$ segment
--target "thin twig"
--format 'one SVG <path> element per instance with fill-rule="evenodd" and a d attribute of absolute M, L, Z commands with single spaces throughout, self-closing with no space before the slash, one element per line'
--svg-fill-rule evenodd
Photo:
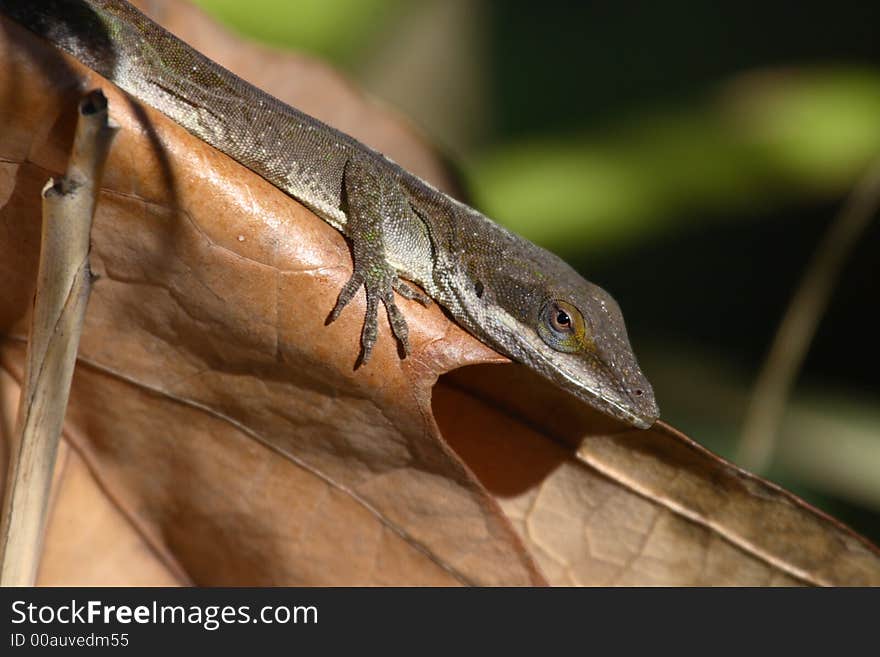
<path fill-rule="evenodd" d="M 824 314 L 844 263 L 880 207 L 880 159 L 870 167 L 859 182 L 830 226 L 812 259 L 785 313 L 753 390 L 739 444 L 737 462 L 744 467 L 757 472 L 764 471 L 772 459 L 776 446 L 778 431 L 791 389 L 800 370 L 821 319 Z"/>
<path fill-rule="evenodd" d="M 0 536 L 0 586 L 32 586 L 35 582 L 47 512 L 49 492 L 91 281 L 88 259 L 91 226 L 104 162 L 116 129 L 108 120 L 106 99 L 100 91 L 92 91 L 79 104 L 79 117 L 67 174 L 58 181 L 50 180 L 44 188 L 42 197 L 43 219 L 39 270 L 15 434 L 17 448 L 10 459 Z"/>

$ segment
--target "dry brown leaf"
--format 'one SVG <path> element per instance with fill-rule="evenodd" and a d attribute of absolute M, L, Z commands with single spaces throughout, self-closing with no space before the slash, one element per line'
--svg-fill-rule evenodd
<path fill-rule="evenodd" d="M 564 393 L 545 385 L 521 366 L 476 366 L 446 375 L 435 389 L 434 408 L 442 433 L 502 504 L 552 584 L 611 585 L 880 585 L 880 557 L 876 548 L 843 526 L 778 487 L 733 466 L 661 422 L 649 431 L 632 430 L 602 417 Z"/>
<path fill-rule="evenodd" d="M 504 360 L 455 326 L 438 310 L 400 301 L 410 325 L 414 354 L 402 362 L 388 330 L 383 330 L 370 366 L 355 371 L 363 296 L 331 327 L 323 323 L 352 267 L 347 245 L 337 232 L 285 195 L 148 108 L 133 107 L 113 86 L 4 21 L 0 75 L 0 196 L 3 281 L 0 316 L 6 339 L 0 357 L 13 379 L 20 380 L 25 328 L 38 249 L 38 189 L 65 161 L 78 82 L 103 87 L 121 130 L 111 154 L 93 233 L 92 265 L 96 274 L 64 436 L 70 448 L 59 461 L 56 494 L 41 573 L 41 583 L 354 584 L 539 584 L 545 581 L 533 562 L 533 554 L 552 584 L 880 583 L 880 558 L 875 548 L 783 491 L 736 470 L 664 426 L 647 432 L 626 431 L 513 365 L 467 368 L 446 377 L 431 391 L 437 376 L 460 366 Z M 224 36 L 219 52 L 212 51 L 217 29 L 187 13 L 182 21 L 165 12 L 159 18 L 208 54 L 260 70 L 284 70 L 284 89 L 258 79 L 273 92 L 338 125 L 449 190 L 440 162 L 394 116 L 377 109 L 316 63 L 255 51 Z"/>

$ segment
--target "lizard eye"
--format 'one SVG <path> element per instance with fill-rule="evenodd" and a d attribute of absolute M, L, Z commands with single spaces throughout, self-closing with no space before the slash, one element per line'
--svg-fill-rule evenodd
<path fill-rule="evenodd" d="M 572 324 L 570 316 L 562 308 L 557 308 L 551 313 L 550 320 L 552 327 L 559 332 L 567 332 L 572 330 Z"/>
<path fill-rule="evenodd" d="M 570 353 L 579 351 L 586 345 L 586 326 L 582 315 L 579 310 L 570 303 L 560 300 L 551 300 L 546 303 L 541 313 L 538 329 L 539 334 L 546 344 L 555 350 Z"/>

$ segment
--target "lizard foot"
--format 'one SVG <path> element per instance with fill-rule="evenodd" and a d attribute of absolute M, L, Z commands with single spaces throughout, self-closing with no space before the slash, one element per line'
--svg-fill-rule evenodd
<path fill-rule="evenodd" d="M 368 363 L 377 339 L 379 301 L 384 305 L 392 331 L 402 349 L 401 358 L 410 353 L 410 348 L 407 323 L 395 302 L 394 291 L 404 297 L 428 305 L 431 300 L 399 279 L 397 272 L 387 260 L 385 245 L 386 223 L 405 218 L 405 209 L 409 207 L 394 179 L 382 174 L 370 160 L 356 157 L 346 161 L 343 173 L 342 203 L 347 215 L 345 233 L 352 246 L 354 272 L 340 292 L 337 302 L 327 319 L 328 324 L 337 319 L 343 309 L 363 285 L 366 295 L 366 311 L 361 337 L 362 351 L 355 368 Z"/>
<path fill-rule="evenodd" d="M 408 299 L 415 300 L 427 306 L 432 301 L 429 297 L 417 291 L 401 280 L 389 266 L 372 266 L 366 274 L 357 268 L 349 280 L 340 292 L 337 302 L 327 319 L 328 324 L 336 320 L 344 308 L 354 296 L 361 286 L 365 288 L 367 304 L 361 338 L 362 351 L 356 367 L 366 364 L 369 360 L 378 335 L 378 305 L 381 300 L 385 308 L 392 331 L 401 346 L 404 356 L 409 355 L 410 351 L 407 322 L 394 301 L 393 291 Z"/>

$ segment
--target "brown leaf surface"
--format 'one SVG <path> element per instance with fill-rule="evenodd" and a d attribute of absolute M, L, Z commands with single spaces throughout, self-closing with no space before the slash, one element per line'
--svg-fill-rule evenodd
<path fill-rule="evenodd" d="M 0 95 L 0 250 L 5 285 L 0 296 L 0 321 L 7 338 L 2 347 L 5 435 L 14 406 L 38 247 L 39 188 L 50 174 L 62 170 L 70 140 L 77 85 L 103 86 L 121 131 L 112 150 L 93 234 L 92 266 L 96 274 L 70 405 L 40 579 L 45 584 L 538 584 L 544 582 L 533 555 L 552 584 L 708 584 L 880 584 L 880 558 L 875 548 L 783 491 L 730 466 L 663 425 L 647 432 L 626 431 L 513 365 L 473 366 L 446 376 L 432 389 L 438 375 L 459 367 L 503 360 L 450 322 L 440 310 L 400 301 L 412 333 L 413 355 L 402 362 L 386 328 L 369 366 L 354 372 L 363 296 L 331 327 L 323 323 L 352 267 L 347 244 L 337 232 L 285 195 L 148 108 L 132 106 L 114 87 L 7 22 L 2 23 Z M 150 2 L 162 21 L 196 46 L 242 72 L 271 71 L 275 78 L 254 80 L 286 99 L 370 143 L 441 186 L 452 187 L 436 157 L 394 115 L 376 108 L 318 63 L 239 44 L 185 7 Z"/>
<path fill-rule="evenodd" d="M 720 459 L 662 422 L 647 431 L 632 430 L 601 417 L 569 396 L 543 384 L 526 369 L 513 365 L 472 367 L 446 375 L 435 389 L 434 408 L 442 433 L 501 503 L 552 584 L 591 585 L 880 585 L 880 557 L 876 547 L 791 494 Z"/>

